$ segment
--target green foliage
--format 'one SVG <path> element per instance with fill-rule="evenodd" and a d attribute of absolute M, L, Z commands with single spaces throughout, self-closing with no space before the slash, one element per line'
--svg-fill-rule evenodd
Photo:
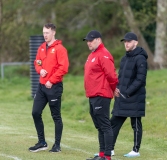
<path fill-rule="evenodd" d="M 157 4 L 157 0 L 146 0 L 148 1 L 139 0 L 137 1 L 129 0 L 131 5 L 131 7 L 135 16 L 135 20 L 136 20 L 139 27 L 150 47 L 152 51 L 154 51 L 155 41 L 155 32 L 156 26 Z"/>
<path fill-rule="evenodd" d="M 76 0 L 37 0 L 33 1 L 25 0 L 19 0 L 15 1 L 11 0 L 3 0 L 1 35 L 3 42 L 1 49 L 1 62 L 12 61 L 29 61 L 29 37 L 33 35 L 42 35 L 42 28 L 45 23 L 50 22 L 55 23 L 57 28 L 56 38 L 62 40 L 64 45 L 68 51 L 70 62 L 70 73 L 76 75 L 83 73 L 83 67 L 89 52 L 87 45 L 82 40 L 90 30 L 96 29 L 100 31 L 107 48 L 113 55 L 115 59 L 115 63 L 117 68 L 119 65 L 120 59 L 123 54 L 124 56 L 124 48 L 120 42 L 120 38 L 129 30 L 129 26 L 128 26 L 121 7 L 118 2 L 112 2 L 101 0 L 86 0 L 82 1 Z M 139 0 L 137 1 L 129 0 L 131 6 L 133 10 L 135 17 L 140 28 L 150 46 L 152 50 L 154 50 L 155 28 L 156 6 L 156 0 L 149 0 L 145 1 Z"/>
<path fill-rule="evenodd" d="M 18 16 L 22 13 L 19 13 L 19 8 L 23 7 L 22 6 L 22 1 L 19 0 L 15 3 L 11 0 L 8 1 L 3 1 L 3 12 L 1 30 L 3 31 L 1 34 L 3 43 L 1 53 L 2 51 L 3 55 L 2 59 L 7 59 L 12 60 L 16 57 L 18 57 L 18 60 L 22 60 L 20 58 L 21 56 L 23 61 L 25 60 L 23 59 L 27 59 L 26 54 L 25 55 L 27 49 L 26 47 L 22 47 L 22 46 L 26 46 L 28 40 L 27 39 L 25 25 L 23 20 L 20 24 L 21 17 Z"/>

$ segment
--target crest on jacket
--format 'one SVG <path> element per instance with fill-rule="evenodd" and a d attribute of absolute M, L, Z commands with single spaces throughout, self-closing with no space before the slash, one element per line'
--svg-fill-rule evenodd
<path fill-rule="evenodd" d="M 90 61 L 93 62 L 97 59 L 95 58 L 94 58 Z"/>
<path fill-rule="evenodd" d="M 55 50 L 54 47 L 51 51 L 52 55 L 55 51 Z"/>

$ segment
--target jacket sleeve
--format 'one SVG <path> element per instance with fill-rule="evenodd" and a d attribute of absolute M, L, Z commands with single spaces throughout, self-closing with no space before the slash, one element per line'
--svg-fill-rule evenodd
<path fill-rule="evenodd" d="M 118 88 L 119 90 L 120 86 L 120 81 L 122 73 L 121 75 L 121 73 L 123 69 L 123 67 L 121 65 L 122 61 L 124 61 L 125 57 L 124 55 L 121 59 L 120 63 L 120 67 L 118 71 L 118 80 L 119 80 L 116 88 Z"/>
<path fill-rule="evenodd" d="M 141 86 L 146 84 L 147 68 L 147 61 L 145 57 L 141 55 L 139 56 L 138 57 L 136 61 L 136 68 L 137 68 L 136 72 L 136 76 L 133 82 L 129 85 L 127 90 L 126 91 L 126 95 L 129 96 L 133 95 L 133 93 L 135 93 Z"/>
<path fill-rule="evenodd" d="M 109 83 L 112 90 L 114 92 L 118 83 L 118 79 L 116 71 L 114 64 L 114 60 L 112 56 L 108 57 L 110 56 L 102 56 L 100 61 L 101 63 L 102 69 L 104 72 L 106 78 Z"/>
<path fill-rule="evenodd" d="M 50 82 L 53 83 L 60 82 L 65 74 L 68 73 L 69 62 L 68 57 L 67 50 L 63 47 L 59 48 L 57 51 L 57 55 L 58 67 L 56 71 L 49 79 Z"/>
<path fill-rule="evenodd" d="M 40 49 L 41 51 L 40 46 L 37 51 L 36 59 L 34 61 L 34 66 L 37 73 L 40 74 L 40 70 L 42 69 L 42 65 L 38 65 L 37 62 L 37 60 L 41 60 L 40 53 Z"/>

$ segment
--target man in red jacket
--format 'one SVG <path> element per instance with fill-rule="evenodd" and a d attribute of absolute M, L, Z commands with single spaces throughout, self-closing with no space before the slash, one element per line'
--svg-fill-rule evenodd
<path fill-rule="evenodd" d="M 42 119 L 42 112 L 48 102 L 53 120 L 55 124 L 55 142 L 50 152 L 59 152 L 61 151 L 60 144 L 62 133 L 63 128 L 63 124 L 61 116 L 61 98 L 63 90 L 63 77 L 68 71 L 69 62 L 66 48 L 63 46 L 61 41 L 56 39 L 55 40 L 56 29 L 55 25 L 51 23 L 49 23 L 44 25 L 43 30 L 43 34 L 45 41 L 38 49 L 36 57 L 34 64 L 36 71 L 40 76 L 40 82 L 36 93 L 34 97 L 34 101 L 33 105 L 32 114 L 37 133 L 38 137 L 38 142 L 36 145 L 29 148 L 29 151 L 33 152 L 37 152 L 39 151 L 48 149 L 48 146 L 45 140 L 44 129 L 44 125 Z"/>
<path fill-rule="evenodd" d="M 90 114 L 94 123 L 95 128 L 98 130 L 99 148 L 99 155 L 92 158 L 86 159 L 89 160 L 111 160 L 111 151 L 113 134 L 112 127 L 111 127 L 109 115 L 110 115 L 110 104 L 111 100 L 113 97 L 116 86 L 118 82 L 116 71 L 114 64 L 114 60 L 112 56 L 109 51 L 105 48 L 103 42 L 102 44 L 101 34 L 97 31 L 95 30 L 91 30 L 83 40 L 86 40 L 87 42 L 88 47 L 91 51 L 85 64 L 84 73 L 84 83 L 86 94 L 86 95 L 89 99 L 90 110 Z"/>

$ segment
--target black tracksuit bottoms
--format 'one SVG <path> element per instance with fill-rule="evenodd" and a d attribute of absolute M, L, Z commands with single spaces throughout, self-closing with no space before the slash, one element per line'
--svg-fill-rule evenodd
<path fill-rule="evenodd" d="M 134 142 L 133 151 L 138 152 L 140 148 L 142 137 L 142 126 L 141 117 L 130 117 L 131 122 L 131 126 L 133 130 L 134 134 Z M 123 124 L 127 118 L 128 117 L 112 116 L 111 121 L 111 125 L 113 130 L 114 138 L 113 136 L 112 150 L 114 150 L 115 142 L 116 144 L 117 137 L 121 128 Z"/>
<path fill-rule="evenodd" d="M 104 155 L 109 156 L 111 156 L 111 152 L 112 144 L 113 133 L 112 128 L 110 122 L 110 104 L 111 100 L 112 99 L 108 98 L 97 96 L 98 97 L 89 98 L 90 112 L 90 114 L 94 123 L 95 128 L 98 130 L 99 147 L 99 151 L 102 152 L 104 152 Z"/>
<path fill-rule="evenodd" d="M 61 116 L 61 98 L 63 90 L 63 86 L 62 82 L 60 82 L 56 84 L 53 84 L 51 88 L 46 88 L 45 85 L 41 84 L 39 84 L 36 94 L 34 97 L 34 101 L 33 105 L 32 114 L 38 137 L 39 142 L 45 142 L 44 126 L 42 118 L 42 114 L 43 110 L 47 104 L 48 103 L 50 108 L 51 114 L 52 117 L 55 125 L 55 144 L 60 147 L 60 143 L 63 129 L 63 124 Z"/>

